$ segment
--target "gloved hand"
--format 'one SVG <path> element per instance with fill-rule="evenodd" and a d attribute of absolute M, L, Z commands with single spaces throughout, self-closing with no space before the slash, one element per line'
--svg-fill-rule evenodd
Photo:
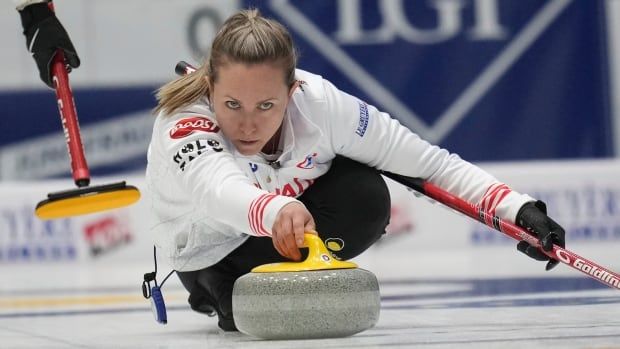
<path fill-rule="evenodd" d="M 80 60 L 74 47 L 66 31 L 46 2 L 32 4 L 19 11 L 28 49 L 32 54 L 38 68 L 41 80 L 50 87 L 53 88 L 51 69 L 51 65 L 54 57 L 59 48 L 64 52 L 65 62 L 69 68 L 77 68 L 80 64 Z"/>
<path fill-rule="evenodd" d="M 516 224 L 534 234 L 539 238 L 542 248 L 546 251 L 551 251 L 554 243 L 565 248 L 565 230 L 547 215 L 547 211 L 545 203 L 541 201 L 535 202 L 528 202 L 521 207 L 517 215 Z M 555 267 L 560 261 L 550 258 L 539 249 L 531 245 L 524 241 L 520 241 L 517 246 L 517 249 L 532 258 L 541 261 L 548 261 L 545 269 L 549 270 Z"/>

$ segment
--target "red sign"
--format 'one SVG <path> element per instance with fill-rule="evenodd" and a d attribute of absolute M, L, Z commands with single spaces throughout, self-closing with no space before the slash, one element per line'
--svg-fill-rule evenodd
<path fill-rule="evenodd" d="M 108 216 L 87 224 L 84 227 L 84 236 L 90 248 L 91 255 L 96 256 L 101 254 L 121 245 L 129 243 L 132 239 L 132 235 L 128 227 L 126 222 L 114 216 Z"/>
<path fill-rule="evenodd" d="M 193 117 L 183 119 L 177 122 L 174 127 L 170 131 L 170 137 L 174 139 L 182 138 L 192 134 L 196 131 L 214 133 L 219 131 L 219 127 L 215 123 L 209 119 L 204 117 Z"/>

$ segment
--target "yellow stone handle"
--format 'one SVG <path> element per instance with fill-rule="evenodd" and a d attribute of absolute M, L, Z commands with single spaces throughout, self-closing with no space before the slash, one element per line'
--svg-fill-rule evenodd
<path fill-rule="evenodd" d="M 304 237 L 304 246 L 309 249 L 308 257 L 303 262 L 286 262 L 266 264 L 258 266 L 252 269 L 252 272 L 260 273 L 279 272 L 307 271 L 314 270 L 343 269 L 356 268 L 357 264 L 350 262 L 337 260 L 332 256 L 319 236 L 314 233 L 305 232 Z"/>

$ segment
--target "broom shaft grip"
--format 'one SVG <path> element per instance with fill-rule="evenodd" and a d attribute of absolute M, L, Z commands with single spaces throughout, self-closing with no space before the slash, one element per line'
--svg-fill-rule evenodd
<path fill-rule="evenodd" d="M 60 113 L 62 126 L 68 149 L 69 157 L 71 162 L 72 174 L 74 181 L 78 187 L 88 186 L 90 179 L 90 174 L 84 154 L 77 115 L 73 95 L 69 83 L 68 73 L 64 65 L 64 55 L 62 50 L 58 50 L 54 58 L 52 65 L 52 78 L 56 93 L 58 108 Z"/>

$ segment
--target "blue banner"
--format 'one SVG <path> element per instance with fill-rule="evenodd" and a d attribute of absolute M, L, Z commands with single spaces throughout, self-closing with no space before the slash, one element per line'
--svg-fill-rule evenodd
<path fill-rule="evenodd" d="M 300 66 L 323 75 L 341 88 L 370 102 L 389 112 L 423 137 L 473 161 L 604 157 L 613 156 L 613 136 L 611 132 L 604 2 L 595 1 L 486 1 L 355 1 L 250 2 L 285 23 L 294 34 L 301 54 Z"/>
<path fill-rule="evenodd" d="M 615 156 L 611 96 L 605 9 L 604 2 L 559 0 L 554 1 L 450 0 L 409 1 L 399 0 L 326 0 L 304 1 L 271 0 L 267 1 L 245 1 L 238 5 L 259 8 L 264 15 L 275 18 L 290 29 L 300 53 L 299 67 L 324 76 L 341 89 L 359 97 L 387 112 L 424 138 L 472 161 L 596 158 Z M 2 90 L 0 94 L 3 115 L 0 125 L 4 131 L 0 143 L 0 151 L 16 153 L 15 144 L 51 134 L 62 134 L 54 96 L 50 90 Z M 147 83 L 135 87 L 75 88 L 76 102 L 82 127 L 93 126 L 138 112 L 146 115 L 155 104 L 153 93 L 158 86 Z M 95 162 L 92 169 L 95 174 L 144 168 L 147 140 L 143 152 L 127 154 L 116 161 Z M 214 26 L 225 19 L 203 9 L 196 10 L 190 22 L 187 37 L 181 38 L 197 56 L 201 55 L 194 31 L 204 27 L 190 24 L 201 16 L 212 19 Z M 60 174 L 50 170 L 40 176 L 49 177 Z M 161 42 L 161 49 L 166 50 L 166 42 Z M 170 62 L 171 73 L 175 62 Z"/>

